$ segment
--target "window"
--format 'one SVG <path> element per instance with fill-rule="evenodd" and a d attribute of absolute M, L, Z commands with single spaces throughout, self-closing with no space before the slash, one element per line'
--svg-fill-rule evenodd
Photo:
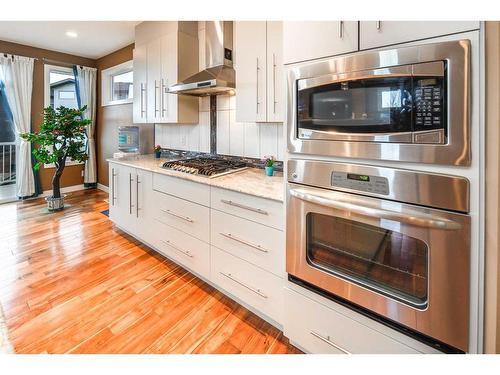
<path fill-rule="evenodd" d="M 73 91 L 59 91 L 59 99 L 63 100 L 67 100 L 72 99 L 72 100 L 76 99 L 76 93 Z"/>
<path fill-rule="evenodd" d="M 129 71 L 124 73 L 120 73 L 112 76 L 112 101 L 124 100 L 133 98 L 133 71 Z"/>
<path fill-rule="evenodd" d="M 45 79 L 44 83 L 45 87 L 45 103 L 44 107 L 52 106 L 54 109 L 63 106 L 69 108 L 78 109 L 75 80 L 73 69 L 70 67 L 65 67 L 46 64 L 44 68 L 45 70 Z M 71 165 L 84 164 L 72 160 L 68 160 L 65 165 Z M 45 164 L 44 168 L 55 168 L 54 164 Z"/>
<path fill-rule="evenodd" d="M 132 60 L 102 71 L 101 75 L 102 89 L 101 97 L 102 97 L 102 106 L 132 103 L 133 97 L 133 64 Z"/>
<path fill-rule="evenodd" d="M 57 108 L 61 106 L 77 109 L 78 105 L 76 95 L 76 91 L 74 74 L 72 69 L 68 67 L 64 67 L 48 65 L 45 65 L 45 107 L 50 106 Z"/>

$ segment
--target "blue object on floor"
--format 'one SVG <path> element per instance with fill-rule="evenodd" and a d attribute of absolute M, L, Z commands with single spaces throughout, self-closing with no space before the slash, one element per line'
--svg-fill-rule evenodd
<path fill-rule="evenodd" d="M 109 217 L 109 209 L 106 210 L 102 211 L 101 212 L 101 213 Z"/>

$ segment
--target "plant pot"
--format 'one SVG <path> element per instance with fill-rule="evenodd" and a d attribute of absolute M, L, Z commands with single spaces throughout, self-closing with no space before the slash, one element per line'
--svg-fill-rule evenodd
<path fill-rule="evenodd" d="M 267 176 L 273 176 L 274 170 L 274 169 L 271 165 L 271 167 L 266 166 L 265 168 L 265 172 Z"/>
<path fill-rule="evenodd" d="M 52 212 L 57 211 L 64 209 L 64 201 L 65 195 L 61 196 L 63 197 L 58 198 L 50 197 L 46 197 L 45 199 L 47 203 L 47 206 L 48 210 Z"/>
<path fill-rule="evenodd" d="M 161 151 L 155 151 L 155 158 L 159 159 L 161 156 Z"/>

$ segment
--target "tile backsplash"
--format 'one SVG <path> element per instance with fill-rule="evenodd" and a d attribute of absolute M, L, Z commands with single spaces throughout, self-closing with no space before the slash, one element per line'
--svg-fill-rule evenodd
<path fill-rule="evenodd" d="M 271 154 L 279 160 L 283 160 L 284 144 L 283 123 L 238 123 L 235 119 L 235 96 L 217 96 L 217 154 L 262 158 Z M 202 97 L 200 101 L 199 124 L 155 124 L 155 142 L 165 148 L 204 152 L 210 152 L 210 136 L 209 97 Z"/>
<path fill-rule="evenodd" d="M 271 155 L 275 156 L 279 160 L 283 160 L 283 154 L 285 149 L 283 123 L 237 123 L 235 119 L 235 96 L 217 96 L 217 153 L 220 154 L 258 158 Z M 200 98 L 199 124 L 156 124 L 155 129 L 155 142 L 165 148 L 204 152 L 210 152 L 210 126 L 209 105 L 210 101 L 209 97 Z M 199 21 L 199 70 L 205 69 L 205 21 Z"/>

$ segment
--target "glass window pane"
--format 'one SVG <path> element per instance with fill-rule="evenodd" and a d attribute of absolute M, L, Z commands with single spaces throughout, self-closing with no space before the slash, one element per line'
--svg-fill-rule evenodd
<path fill-rule="evenodd" d="M 312 265 L 323 270 L 348 279 L 405 302 L 418 308 L 425 308 L 427 303 L 428 287 L 428 246 L 422 241 L 397 232 L 370 225 L 337 217 L 313 213 L 308 213 L 307 218 L 307 250 L 308 262 Z"/>
<path fill-rule="evenodd" d="M 76 109 L 78 108 L 78 105 L 76 97 L 75 81 L 73 73 L 68 71 L 56 70 L 51 70 L 49 75 L 50 85 L 50 105 L 54 108 L 58 108 L 62 106 L 69 108 Z"/>
<path fill-rule="evenodd" d="M 121 100 L 130 99 L 133 97 L 133 70 L 128 72 L 122 73 L 112 76 L 112 99 L 113 101 L 117 100 Z"/>

